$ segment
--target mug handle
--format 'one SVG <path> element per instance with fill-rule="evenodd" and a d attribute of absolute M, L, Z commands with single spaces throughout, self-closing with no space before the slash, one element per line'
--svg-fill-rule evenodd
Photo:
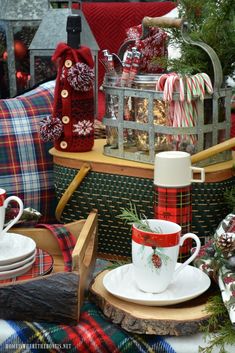
<path fill-rule="evenodd" d="M 180 246 L 182 246 L 185 240 L 189 238 L 194 239 L 196 243 L 196 248 L 193 254 L 183 263 L 175 270 L 174 275 L 179 275 L 177 274 L 181 271 L 190 263 L 196 258 L 200 250 L 201 246 L 201 242 L 198 236 L 192 233 L 187 233 L 181 237 L 180 240 Z"/>
<path fill-rule="evenodd" d="M 23 203 L 21 199 L 16 196 L 9 196 L 4 202 L 3 207 L 6 209 L 10 201 L 16 201 L 19 205 L 19 212 L 15 218 L 10 221 L 9 222 L 5 228 L 2 231 L 0 235 L 1 236 L 5 234 L 20 218 L 23 213 Z"/>

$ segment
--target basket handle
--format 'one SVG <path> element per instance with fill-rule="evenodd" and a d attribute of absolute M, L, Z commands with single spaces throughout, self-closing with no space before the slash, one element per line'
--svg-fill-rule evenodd
<path fill-rule="evenodd" d="M 219 91 L 219 90 L 223 84 L 223 72 L 221 64 L 217 53 L 213 50 L 214 49 L 202 41 L 195 41 L 191 39 L 190 34 L 190 26 L 188 22 L 184 19 L 180 18 L 154 17 L 144 17 L 142 21 L 142 35 L 141 40 L 147 37 L 149 32 L 149 28 L 157 26 L 158 27 L 172 28 L 172 27 L 181 29 L 182 38 L 186 44 L 197 46 L 204 50 L 210 58 L 212 63 L 214 74 L 214 91 Z"/>
<path fill-rule="evenodd" d="M 235 137 L 234 137 L 227 140 L 209 148 L 205 150 L 199 152 L 191 156 L 191 160 L 192 164 L 196 163 L 211 157 L 217 154 L 233 148 L 234 146 L 235 148 Z"/>
<path fill-rule="evenodd" d="M 173 27 L 177 28 L 181 28 L 183 21 L 183 19 L 179 18 L 158 17 L 149 17 L 147 16 L 143 18 L 142 22 L 142 26 L 145 27 L 160 27 L 169 28 Z"/>
<path fill-rule="evenodd" d="M 91 165 L 89 163 L 85 162 L 86 163 L 83 163 L 80 169 L 63 194 L 59 201 L 55 211 L 55 216 L 58 221 L 60 221 L 61 216 L 66 205 L 69 200 L 74 192 L 78 187 L 81 183 L 85 177 L 91 169 Z"/>

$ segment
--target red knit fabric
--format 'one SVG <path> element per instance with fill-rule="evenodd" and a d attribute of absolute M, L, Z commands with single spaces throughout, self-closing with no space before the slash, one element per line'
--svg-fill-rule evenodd
<path fill-rule="evenodd" d="M 100 48 L 99 58 L 102 58 L 102 49 L 107 49 L 111 52 L 117 53 L 119 48 L 126 38 L 126 30 L 131 27 L 141 24 L 143 17 L 147 16 L 152 17 L 159 17 L 165 15 L 176 7 L 176 3 L 172 1 L 165 1 L 161 2 L 153 2 L 149 3 L 129 2 L 131 3 L 123 2 L 116 3 L 114 2 L 106 3 L 98 2 L 82 3 L 82 10 Z M 103 66 L 99 62 L 99 85 L 103 83 L 104 70 Z"/>
<path fill-rule="evenodd" d="M 58 70 L 56 81 L 53 114 L 53 118 L 59 118 L 63 124 L 63 131 L 61 137 L 55 141 L 55 148 L 62 151 L 71 152 L 84 152 L 92 149 L 94 142 L 94 129 L 93 125 L 94 121 L 94 97 L 92 85 L 89 90 L 84 91 L 82 86 L 78 91 L 71 85 L 68 79 L 69 75 L 69 71 L 75 64 L 80 63 L 86 64 L 90 68 L 94 67 L 93 57 L 89 48 L 82 46 L 78 49 L 73 49 L 64 43 L 60 43 L 57 47 L 52 58 L 53 62 L 57 62 Z"/>
<path fill-rule="evenodd" d="M 131 27 L 141 24 L 143 17 L 147 16 L 152 17 L 159 17 L 165 15 L 176 7 L 176 3 L 172 1 L 165 1 L 161 2 L 151 2 L 147 3 L 129 2 L 131 3 L 123 2 L 116 3 L 112 2 L 107 3 L 103 2 L 86 2 L 82 3 L 82 10 L 100 48 L 98 59 L 102 58 L 102 49 L 108 49 L 110 53 L 117 53 L 126 36 L 126 30 Z M 99 91 L 98 108 L 99 112 L 98 119 L 102 120 L 105 110 L 105 101 L 103 92 Z M 98 73 L 98 83 L 100 87 L 103 83 L 104 71 L 103 65 L 99 62 Z M 75 6 L 78 4 L 72 4 Z"/>

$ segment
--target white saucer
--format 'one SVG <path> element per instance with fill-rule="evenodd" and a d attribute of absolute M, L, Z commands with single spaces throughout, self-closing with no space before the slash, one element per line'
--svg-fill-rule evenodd
<path fill-rule="evenodd" d="M 117 297 L 130 302 L 150 306 L 165 306 L 180 303 L 194 298 L 206 291 L 209 287 L 211 282 L 209 277 L 203 272 L 197 268 L 189 265 L 187 266 L 178 274 L 177 279 L 170 284 L 166 291 L 158 294 L 150 293 L 146 293 L 137 288 L 133 276 L 133 264 L 127 264 L 114 269 L 106 274 L 103 279 L 103 285 L 107 291 Z M 176 266 L 180 266 L 179 262 Z"/>
<path fill-rule="evenodd" d="M 36 252 L 35 250 L 33 254 L 26 257 L 25 259 L 15 262 L 14 263 L 0 266 L 0 273 L 8 270 L 15 269 L 22 266 L 27 263 L 32 261 L 35 258 Z"/>
<path fill-rule="evenodd" d="M 13 233 L 7 233 L 2 236 L 0 234 L 0 266 L 3 265 L 12 264 L 13 262 L 20 261 L 21 259 L 25 259 L 28 256 L 32 255 L 35 251 L 36 247 L 36 243 L 30 238 L 19 234 Z"/>
<path fill-rule="evenodd" d="M 3 280 L 15 277 L 22 275 L 30 270 L 32 266 L 35 261 L 35 256 L 34 259 L 28 263 L 27 263 L 22 266 L 15 269 L 9 270 L 10 271 L 5 271 L 0 273 L 0 280 Z"/>

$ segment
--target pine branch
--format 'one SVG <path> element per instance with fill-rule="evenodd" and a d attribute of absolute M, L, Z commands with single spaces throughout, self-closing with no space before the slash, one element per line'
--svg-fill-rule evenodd
<path fill-rule="evenodd" d="M 219 348 L 219 353 L 229 353 L 224 346 L 229 345 L 233 346 L 235 343 L 235 332 L 230 321 L 227 310 L 223 302 L 220 294 L 219 294 L 209 299 L 208 303 L 207 303 L 205 311 L 210 314 L 210 317 L 207 324 L 201 326 L 201 331 L 204 332 L 204 339 L 208 338 L 207 347 L 199 347 L 199 353 L 212 353 L 215 347 Z M 211 333 L 211 330 L 215 330 L 215 332 Z"/>
<path fill-rule="evenodd" d="M 128 224 L 131 225 L 135 224 L 135 226 L 139 229 L 147 232 L 156 233 L 162 233 L 160 228 L 151 228 L 145 215 L 138 215 L 137 209 L 135 205 L 130 202 L 130 206 L 129 209 L 124 208 L 120 208 L 120 209 L 122 213 L 116 217 L 123 220 Z"/>
<path fill-rule="evenodd" d="M 193 0 L 179 0 L 179 17 L 185 18 L 190 25 L 190 37 L 196 41 L 203 41 L 215 50 L 221 62 L 224 76 L 232 75 L 235 68 L 234 56 L 235 40 L 234 32 L 235 30 L 235 4 L 234 0 Z M 170 32 L 173 39 L 177 44 L 180 43 L 182 55 L 178 62 L 171 70 L 181 73 L 185 72 L 185 64 L 181 66 L 182 63 L 186 63 L 188 67 L 197 63 L 199 67 L 202 67 L 201 72 L 204 71 L 211 77 L 213 77 L 213 72 L 210 58 L 209 57 L 206 52 L 197 47 L 185 43 L 182 38 L 180 30 L 172 29 Z"/>

